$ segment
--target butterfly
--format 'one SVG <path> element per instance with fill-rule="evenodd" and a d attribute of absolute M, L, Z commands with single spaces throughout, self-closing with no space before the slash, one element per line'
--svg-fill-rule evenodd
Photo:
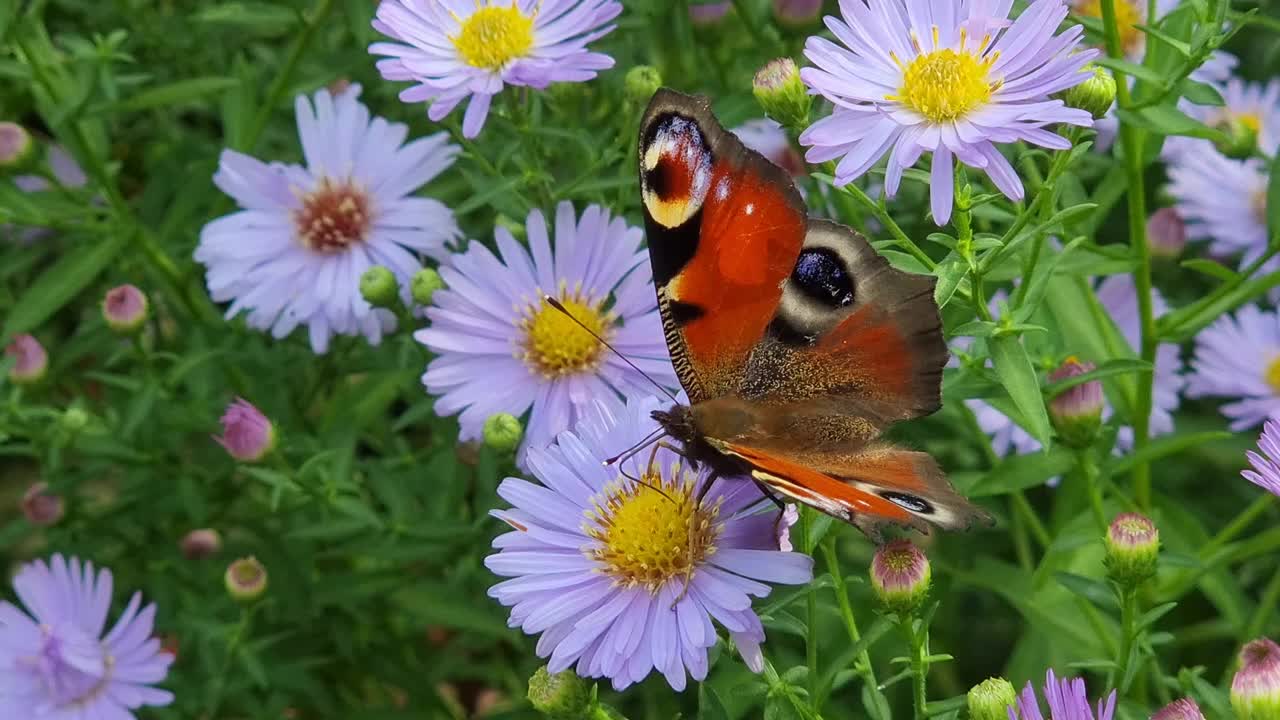
<path fill-rule="evenodd" d="M 663 88 L 653 96 L 641 121 L 638 146 L 640 183 L 651 264 L 665 336 L 677 375 L 690 401 L 654 413 L 655 420 L 694 465 L 707 465 L 714 477 L 750 476 L 774 499 L 789 498 L 850 523 L 877 539 L 884 524 L 957 529 L 992 518 L 955 491 L 932 456 L 886 443 L 880 436 L 894 423 L 931 414 L 941 407 L 941 374 L 948 357 L 934 294 L 935 278 L 896 270 L 857 232 L 839 223 L 807 216 L 807 207 L 788 174 L 726 131 L 711 112 L 708 100 Z"/>

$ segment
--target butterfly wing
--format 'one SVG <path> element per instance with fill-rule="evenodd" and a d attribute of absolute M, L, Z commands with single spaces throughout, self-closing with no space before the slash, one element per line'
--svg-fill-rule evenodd
<path fill-rule="evenodd" d="M 717 448 L 750 464 L 752 476 L 774 492 L 855 525 L 873 537 L 878 536 L 878 525 L 888 522 L 911 526 L 926 533 L 931 525 L 950 530 L 967 528 L 976 523 L 989 523 L 993 520 L 985 510 L 971 503 L 953 489 L 934 459 L 926 453 L 910 451 L 879 443 L 848 451 L 787 451 L 774 448 L 764 449 L 733 443 L 720 443 Z"/>
<path fill-rule="evenodd" d="M 762 339 L 783 295 L 782 284 L 791 275 L 806 235 L 806 205 L 787 174 L 725 130 L 713 116 L 706 98 L 688 96 L 665 89 L 656 92 L 640 124 L 639 167 L 648 245 L 664 330 L 674 366 L 692 403 L 735 393 L 742 384 L 748 357 Z"/>

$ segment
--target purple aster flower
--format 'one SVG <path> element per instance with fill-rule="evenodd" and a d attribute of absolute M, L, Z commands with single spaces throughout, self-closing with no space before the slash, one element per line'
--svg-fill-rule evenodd
<path fill-rule="evenodd" d="M 1242 307 L 1234 317 L 1225 314 L 1198 335 L 1187 394 L 1192 397 L 1212 396 L 1238 398 L 1236 402 L 1222 406 L 1221 412 L 1232 421 L 1229 426 L 1233 432 L 1253 427 L 1268 419 L 1280 419 L 1280 320 L 1275 312 L 1266 312 L 1253 305 Z"/>
<path fill-rule="evenodd" d="M 0 717 L 69 720 L 105 719 L 134 720 L 133 710 L 143 706 L 165 706 L 173 701 L 172 693 L 151 686 L 163 680 L 174 657 L 161 649 L 160 641 L 151 637 L 156 609 L 153 604 L 141 609 L 141 594 L 135 593 L 112 629 L 103 636 L 112 594 L 112 574 L 104 568 L 96 572 L 93 564 L 55 554 L 49 563 L 38 561 L 25 565 L 13 579 L 14 590 L 25 609 L 0 601 Z"/>
<path fill-rule="evenodd" d="M 833 114 L 811 125 L 800 137 L 811 163 L 840 159 L 835 172 L 836 183 L 844 185 L 868 171 L 887 151 L 889 156 L 885 184 L 889 197 L 895 196 L 904 170 L 916 164 L 923 152 L 932 152 L 931 207 L 936 224 L 949 221 L 954 195 L 953 159 L 985 172 L 999 190 L 1014 201 L 1024 198 L 1022 181 L 995 144 L 1022 141 L 1053 149 L 1068 150 L 1070 142 L 1045 128 L 1056 123 L 1091 127 L 1092 115 L 1048 96 L 1085 81 L 1091 74 L 1081 71 L 1098 51 L 1079 49 L 1083 28 L 1077 25 L 1056 36 L 1055 31 L 1068 12 L 1063 0 L 1033 0 L 1015 21 L 1006 20 L 1013 0 L 956 0 L 940 4 L 931 0 L 887 0 L 867 5 L 861 2 L 841 2 L 842 19 L 827 17 L 826 24 L 845 48 L 815 36 L 807 41 L 805 55 L 818 67 L 802 69 L 801 76 L 815 94 L 821 94 L 837 106 Z"/>
<path fill-rule="evenodd" d="M 1228 79 L 1222 92 L 1225 104 L 1221 106 L 1203 106 L 1185 102 L 1179 104 L 1183 110 L 1208 126 L 1227 130 L 1236 124 L 1256 136 L 1257 147 L 1264 155 L 1273 156 L 1280 145 L 1280 80 L 1271 80 L 1265 84 L 1244 81 L 1233 77 Z M 1207 140 L 1182 136 L 1172 136 L 1166 139 L 1161 155 L 1166 162 L 1175 162 L 1190 148 L 1198 147 L 1213 150 L 1213 144 Z"/>
<path fill-rule="evenodd" d="M 554 249 L 541 211 L 531 211 L 526 222 L 528 250 L 501 225 L 494 230 L 501 259 L 478 241 L 439 270 L 448 288 L 435 292 L 427 316 L 431 324 L 414 335 L 436 355 L 422 378 L 429 393 L 437 396 L 435 411 L 442 415 L 460 413 L 461 440 L 479 439 L 485 420 L 497 412 L 520 416 L 531 409 L 520 458 L 528 447 L 540 447 L 577 422 L 580 411 L 595 397 L 653 393 L 653 385 L 579 326 L 575 318 L 609 343 L 663 386 L 678 387 L 666 346 L 646 253 L 641 247 L 643 232 L 593 204 L 578 217 L 572 204 L 564 201 L 556 208 Z M 542 297 L 552 293 L 574 318 L 546 304 Z"/>
<path fill-rule="evenodd" d="M 1181 152 L 1177 163 L 1169 168 L 1170 183 L 1168 190 L 1186 224 L 1187 235 L 1190 240 L 1207 239 L 1211 253 L 1223 255 L 1243 253 L 1242 263 L 1247 264 L 1262 254 L 1267 244 L 1266 210 L 1267 169 L 1260 159 L 1235 160 L 1226 158 L 1209 145 L 1194 145 Z"/>
<path fill-rule="evenodd" d="M 1051 668 L 1047 673 L 1043 693 L 1050 710 L 1049 716 L 1051 720 L 1112 720 L 1115 711 L 1116 691 L 1112 691 L 1105 700 L 1098 700 L 1096 715 L 1089 702 L 1083 678 L 1058 679 Z M 1009 720 L 1044 720 L 1039 703 L 1032 685 L 1029 681 L 1018 699 L 1016 712 L 1014 707 L 1008 708 Z"/>
<path fill-rule="evenodd" d="M 1242 471 L 1242 476 L 1272 494 L 1280 496 L 1280 423 L 1274 420 L 1268 420 L 1264 425 L 1264 429 L 1258 440 L 1258 446 L 1263 455 L 1248 450 L 1246 456 L 1253 469 Z"/>
<path fill-rule="evenodd" d="M 359 293 L 359 278 L 373 264 L 388 267 L 400 281 L 404 301 L 409 302 L 408 282 L 421 265 L 419 254 L 442 258 L 446 244 L 460 235 L 451 211 L 437 200 L 409 195 L 452 164 L 460 148 L 448 143 L 446 132 L 405 143 L 408 126 L 372 116 L 358 98 L 360 85 L 352 85 L 339 96 L 322 89 L 312 99 L 299 95 L 295 104 L 298 127 L 307 166 L 263 162 L 239 152 L 224 150 L 213 182 L 245 208 L 205 225 L 194 258 L 207 267 L 207 285 L 215 302 L 231 301 L 228 318 L 246 311 L 248 325 L 284 338 L 300 325 L 307 325 L 311 347 L 317 353 L 326 352 L 332 335 L 363 335 L 374 345 L 396 324 L 392 311 L 370 306 Z"/>
<path fill-rule="evenodd" d="M 418 83 L 399 95 L 404 102 L 429 102 L 428 118 L 438 123 L 466 98 L 471 97 L 463 122 L 463 136 L 473 138 L 482 130 L 492 99 L 505 85 L 526 86 L 542 89 L 554 82 L 579 82 L 593 79 L 599 71 L 612 67 L 615 61 L 607 55 L 588 51 L 587 45 L 612 31 L 615 26 L 609 23 L 621 13 L 622 4 L 613 0 L 385 0 L 379 5 L 373 27 L 398 42 L 378 42 L 370 46 L 369 53 L 388 57 L 376 63 L 384 79 Z"/>
<path fill-rule="evenodd" d="M 676 691 L 685 689 L 686 673 L 701 682 L 708 670 L 707 650 L 717 641 L 713 620 L 725 627 L 750 669 L 761 672 L 764 631 L 750 598 L 767 596 L 772 588 L 763 582 L 802 584 L 812 580 L 812 559 L 803 554 L 779 550 L 777 527 L 782 513 L 746 478 L 720 478 L 702 495 L 709 473 L 690 471 L 679 456 L 663 448 L 647 449 L 618 465 L 606 467 L 600 462 L 646 438 L 660 428 L 649 414 L 663 405 L 652 397 L 622 405 L 620 401 L 595 402 L 572 431 L 561 432 L 554 445 L 529 451 L 529 464 L 542 486 L 516 478 L 504 479 L 497 492 L 515 507 L 492 513 L 515 529 L 494 539 L 498 552 L 485 559 L 488 569 L 508 579 L 490 588 L 489 594 L 512 609 L 509 624 L 540 636 L 536 653 L 549 658 L 548 671 L 555 673 L 574 666 L 583 677 L 608 677 L 619 691 L 658 670 Z"/>

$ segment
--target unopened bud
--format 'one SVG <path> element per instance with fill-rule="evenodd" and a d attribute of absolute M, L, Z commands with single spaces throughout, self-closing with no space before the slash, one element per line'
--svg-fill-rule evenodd
<path fill-rule="evenodd" d="M 359 290 L 364 300 L 374 307 L 387 308 L 394 307 L 398 299 L 399 286 L 393 273 L 386 267 L 379 265 L 374 265 L 366 270 L 361 276 L 359 282 Z"/>
<path fill-rule="evenodd" d="M 931 579 L 931 567 L 927 557 L 920 549 L 908 540 L 902 539 L 889 542 L 876 550 L 870 569 L 870 577 L 872 588 L 881 605 L 888 610 L 902 614 L 910 613 L 920 606 L 929 590 Z"/>
<path fill-rule="evenodd" d="M 1181 698 L 1170 703 L 1151 716 L 1151 720 L 1206 720 L 1196 701 L 1190 698 Z"/>
<path fill-rule="evenodd" d="M 431 268 L 423 268 L 414 274 L 411 280 L 411 294 L 414 302 L 419 305 L 429 305 L 435 292 L 445 287 L 444 281 L 436 270 Z"/>
<path fill-rule="evenodd" d="M 0 173 L 16 172 L 24 169 L 30 165 L 35 156 L 35 144 L 29 132 L 20 125 L 12 122 L 0 122 Z"/>
<path fill-rule="evenodd" d="M 1116 82 L 1110 71 L 1099 66 L 1090 66 L 1093 72 L 1088 79 L 1056 95 L 1069 107 L 1080 109 L 1090 113 L 1095 120 L 1105 116 L 1115 100 L 1116 94 Z"/>
<path fill-rule="evenodd" d="M 1096 380 L 1091 380 L 1067 389 L 1056 396 L 1049 403 L 1049 415 L 1057 432 L 1068 446 L 1079 448 L 1089 447 L 1100 428 L 1104 402 L 1102 384 Z M 1060 367 L 1049 374 L 1048 379 L 1052 382 L 1082 375 L 1095 369 L 1094 363 L 1082 362 L 1072 356 L 1066 359 Z"/>
<path fill-rule="evenodd" d="M 1280 716 L 1280 645 L 1265 637 L 1246 643 L 1239 655 L 1240 668 L 1232 680 L 1230 698 L 1237 720 L 1277 720 Z"/>
<path fill-rule="evenodd" d="M 1106 552 L 1104 560 L 1109 577 L 1124 587 L 1134 588 L 1155 575 L 1159 546 L 1159 531 L 1149 518 L 1137 513 L 1122 513 L 1115 518 L 1108 528 L 1104 541 Z"/>
<path fill-rule="evenodd" d="M 688 9 L 690 19 L 695 28 L 711 28 L 720 25 L 732 8 L 732 1 L 690 3 Z"/>
<path fill-rule="evenodd" d="M 485 445 L 496 451 L 506 453 L 513 452 L 520 444 L 524 430 L 518 418 L 508 413 L 498 413 L 487 418 L 483 426 L 482 435 Z"/>
<path fill-rule="evenodd" d="M 213 438 L 235 459 L 242 462 L 251 463 L 261 461 L 275 446 L 275 433 L 273 425 L 265 415 L 249 402 L 238 397 L 226 410 L 220 420 L 224 434 Z"/>
<path fill-rule="evenodd" d="M 821 15 L 823 7 L 823 0 L 773 0 L 772 4 L 774 16 L 781 25 L 794 28 L 803 28 L 815 23 Z"/>
<path fill-rule="evenodd" d="M 800 77 L 799 70 L 794 61 L 789 58 L 780 58 L 769 62 L 755 74 L 753 82 L 753 93 L 766 114 L 785 127 L 796 131 L 808 126 L 812 99 Z"/>
<path fill-rule="evenodd" d="M 970 720 L 1008 720 L 1010 715 L 1009 708 L 1013 706 L 1017 697 L 1016 690 L 1008 680 L 996 677 L 988 679 L 970 689 L 966 697 Z"/>
<path fill-rule="evenodd" d="M 190 531 L 182 539 L 180 545 L 183 555 L 190 560 L 201 560 L 217 554 L 222 549 L 222 539 L 220 533 L 213 529 L 205 528 Z"/>
<path fill-rule="evenodd" d="M 1187 242 L 1185 223 L 1176 209 L 1172 207 L 1165 207 L 1158 210 L 1150 216 L 1147 222 L 1146 231 L 1152 256 L 1164 258 L 1175 258 L 1181 254 Z"/>
<path fill-rule="evenodd" d="M 637 105 L 645 105 L 653 95 L 662 85 L 662 78 L 660 73 L 655 67 L 647 65 L 639 65 L 632 68 L 626 73 L 624 81 L 626 97 L 631 102 Z"/>
<path fill-rule="evenodd" d="M 45 375 L 48 365 L 48 356 L 42 345 L 31 334 L 21 334 L 16 336 L 6 348 L 5 354 L 15 361 L 8 374 L 10 380 L 16 385 L 30 385 L 39 382 Z"/>
<path fill-rule="evenodd" d="M 33 525 L 44 527 L 51 526 L 60 521 L 64 514 L 64 505 L 62 497 L 49 491 L 47 483 L 37 482 L 30 487 L 23 496 L 21 505 L 24 517 Z"/>
<path fill-rule="evenodd" d="M 549 673 L 546 666 L 542 666 L 531 676 L 528 686 L 528 699 L 535 709 L 545 715 L 551 720 L 585 720 L 591 716 L 591 712 L 595 704 L 592 689 L 589 683 L 572 671 L 567 670 L 554 674 Z"/>
<path fill-rule="evenodd" d="M 1258 148 L 1259 126 L 1257 121 L 1251 118 L 1228 113 L 1222 122 L 1218 123 L 1216 128 L 1226 136 L 1214 142 L 1216 148 L 1225 156 L 1236 159 L 1246 159 L 1254 155 Z"/>
<path fill-rule="evenodd" d="M 242 602 L 247 602 L 255 600 L 264 594 L 268 585 L 268 574 L 266 568 L 253 556 L 236 560 L 229 565 L 224 576 L 225 587 L 233 599 Z"/>
<path fill-rule="evenodd" d="M 104 320 L 113 331 L 123 335 L 130 335 L 135 333 L 141 328 L 147 317 L 149 304 L 146 295 L 136 286 L 128 284 L 113 288 L 106 293 L 102 305 L 102 312 Z"/>
<path fill-rule="evenodd" d="M 59 424 L 61 428 L 69 433 L 74 434 L 78 433 L 86 427 L 91 419 L 90 414 L 82 408 L 77 406 L 73 406 L 66 409 L 62 414 L 59 420 Z"/>

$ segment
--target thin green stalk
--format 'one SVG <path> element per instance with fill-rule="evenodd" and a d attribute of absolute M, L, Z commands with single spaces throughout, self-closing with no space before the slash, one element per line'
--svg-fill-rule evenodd
<path fill-rule="evenodd" d="M 1116 666 L 1109 680 L 1108 685 L 1119 688 L 1123 696 L 1127 690 L 1127 684 L 1124 679 L 1129 673 L 1129 658 L 1132 653 L 1133 646 L 1137 639 L 1138 594 L 1135 589 L 1125 588 L 1120 591 L 1121 609 L 1121 642 L 1116 658 Z"/>
<path fill-rule="evenodd" d="M 212 694 L 208 703 L 209 709 L 205 716 L 212 718 L 218 717 L 218 712 L 225 694 L 227 683 L 227 677 L 231 671 L 231 666 L 240 646 L 250 629 L 255 605 L 242 609 L 240 620 L 228 641 L 226 653 L 219 673 L 212 678 Z"/>
<path fill-rule="evenodd" d="M 1128 182 L 1128 224 L 1131 249 L 1138 262 L 1135 274 L 1141 334 L 1140 358 L 1148 364 L 1154 364 L 1157 341 L 1152 299 L 1151 259 L 1145 231 L 1146 220 L 1144 170 L 1142 162 L 1144 133 L 1139 129 L 1121 120 L 1120 136 Z M 1134 419 L 1134 454 L 1140 453 L 1149 440 L 1149 426 L 1153 397 L 1154 375 L 1149 370 L 1139 382 Z M 1101 5 L 1108 55 L 1114 58 L 1123 58 L 1114 0 L 1102 0 Z M 1151 474 L 1149 461 L 1144 460 L 1134 465 L 1132 477 L 1135 500 L 1145 510 L 1151 506 Z M 1131 108 L 1132 100 L 1127 83 L 1122 77 L 1117 83 L 1117 102 L 1121 109 Z"/>
<path fill-rule="evenodd" d="M 322 26 L 333 5 L 333 0 L 317 0 L 317 4 L 309 20 L 304 26 L 290 50 L 284 64 L 271 85 L 263 102 L 255 116 L 249 131 L 243 140 L 241 149 L 247 153 L 253 149 L 266 127 L 272 112 L 282 99 L 292 81 L 294 73 L 304 53 L 312 41 L 318 29 Z"/>
<path fill-rule="evenodd" d="M 834 535 L 828 535 L 821 544 L 823 557 L 832 578 L 840 614 L 851 644 L 856 645 L 861 641 L 861 635 L 851 606 L 846 583 L 840 568 Z M 868 649 L 864 648 L 858 656 L 854 671 L 863 677 L 864 686 L 877 696 L 878 707 L 887 707 L 888 703 L 879 687 Z"/>
<path fill-rule="evenodd" d="M 810 701 L 817 711 L 818 693 L 820 684 L 818 662 L 818 606 L 815 592 L 808 592 L 806 596 L 806 662 L 808 669 L 808 674 Z M 813 511 L 805 507 L 801 512 L 801 527 L 806 551 L 812 556 L 814 548 L 810 544 L 813 536 L 811 532 L 813 519 Z"/>
<path fill-rule="evenodd" d="M 1077 450 L 1077 465 L 1084 476 L 1090 500 L 1091 509 L 1096 523 L 1100 532 L 1106 534 L 1109 525 L 1105 511 L 1103 497 L 1099 483 L 1099 472 L 1088 449 Z"/>
<path fill-rule="evenodd" d="M 1238 638 L 1239 641 L 1244 642 L 1255 638 L 1265 633 L 1269 622 L 1275 619 L 1275 611 L 1277 604 L 1280 600 L 1280 571 L 1276 571 L 1266 586 L 1259 600 L 1258 606 Z"/>
<path fill-rule="evenodd" d="M 911 240 L 886 210 L 873 200 L 860 188 L 852 182 L 840 187 L 832 187 L 837 192 L 844 192 L 850 195 L 873 214 L 890 233 L 900 247 L 921 262 L 925 267 L 931 271 L 935 269 L 938 264 Z M 836 164 L 832 161 L 828 161 L 824 166 L 827 172 L 834 178 Z"/>
<path fill-rule="evenodd" d="M 927 689 L 926 685 L 927 667 L 925 660 L 927 653 L 927 640 L 928 630 L 924 627 L 916 628 L 914 618 L 908 615 L 900 619 L 900 628 L 906 637 L 911 649 L 910 662 L 912 678 L 912 693 L 914 714 L 915 720 L 924 720 L 927 716 Z"/>
<path fill-rule="evenodd" d="M 1197 552 L 1197 557 L 1205 562 L 1246 530 L 1275 503 L 1276 497 L 1268 493 L 1264 493 L 1244 509 Z M 1180 596 L 1194 585 L 1205 571 L 1204 569 L 1186 570 L 1169 583 L 1167 590 L 1161 593 L 1162 596 L 1175 598 Z"/>

